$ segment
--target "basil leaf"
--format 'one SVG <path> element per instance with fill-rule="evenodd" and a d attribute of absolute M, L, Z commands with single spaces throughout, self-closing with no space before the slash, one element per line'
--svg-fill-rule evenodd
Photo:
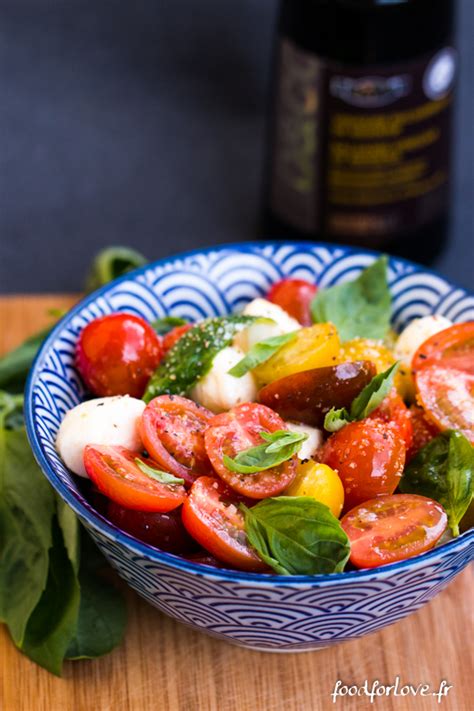
<path fill-rule="evenodd" d="M 65 655 L 67 659 L 81 659 L 98 657 L 109 652 L 121 642 L 124 634 L 126 619 L 126 608 L 122 594 L 101 573 L 109 567 L 107 562 L 84 529 L 81 529 L 81 566 L 79 576 L 81 596 L 76 632 L 68 647 Z"/>
<path fill-rule="evenodd" d="M 469 506 L 473 498 L 474 488 L 474 448 L 469 441 L 460 431 L 448 430 L 439 435 L 422 448 L 405 469 L 399 487 L 402 492 L 422 495 L 433 499 L 439 502 L 447 512 L 449 525 L 454 535 L 459 535 L 459 523 Z"/>
<path fill-rule="evenodd" d="M 241 504 L 245 517 L 245 525 L 248 540 L 262 559 L 278 573 L 285 575 L 310 575 L 341 572 L 349 558 L 350 548 L 349 540 L 339 521 L 331 512 L 327 506 L 309 497 L 281 497 L 264 499 L 250 509 Z"/>
<path fill-rule="evenodd" d="M 24 429 L 6 429 L 4 425 L 9 413 L 4 406 L 0 420 L 0 620 L 7 624 L 14 642 L 19 646 L 23 641 L 28 620 L 40 599 L 48 578 L 49 550 L 52 544 L 52 523 L 55 510 L 55 497 L 53 491 L 34 460 Z M 3 403 L 8 395 L 2 394 Z"/>
<path fill-rule="evenodd" d="M 0 388 L 7 389 L 13 393 L 19 393 L 23 391 L 29 371 L 40 346 L 51 330 L 51 326 L 27 339 L 18 347 L 4 356 L 0 358 Z"/>
<path fill-rule="evenodd" d="M 167 353 L 148 383 L 143 399 L 147 402 L 159 395 L 166 394 L 186 395 L 189 391 L 210 369 L 215 356 L 224 348 L 230 344 L 235 334 L 253 323 L 268 320 L 258 317 L 239 315 L 232 315 L 221 317 L 209 318 L 197 324 L 181 337 L 173 347 Z"/>
<path fill-rule="evenodd" d="M 156 331 L 157 334 L 162 336 L 165 335 L 175 328 L 184 325 L 188 323 L 185 319 L 178 317 L 168 316 L 163 318 L 155 320 L 151 324 L 152 328 Z"/>
<path fill-rule="evenodd" d="M 141 460 L 140 458 L 136 457 L 135 462 L 139 468 L 144 474 L 153 479 L 159 482 L 164 484 L 168 484 L 183 485 L 185 479 L 179 478 L 172 474 L 161 470 L 158 470 L 150 466 Z"/>
<path fill-rule="evenodd" d="M 353 401 L 349 411 L 345 408 L 336 409 L 332 407 L 326 415 L 324 422 L 324 428 L 330 432 L 336 432 L 349 423 L 367 418 L 375 409 L 377 409 L 390 392 L 393 386 L 394 378 L 400 362 L 396 362 L 385 371 L 373 377 L 371 381 L 367 384 Z"/>
<path fill-rule="evenodd" d="M 317 292 L 311 304 L 311 311 L 314 323 L 331 322 L 336 326 L 341 340 L 346 341 L 357 337 L 373 339 L 382 339 L 386 336 L 390 326 L 391 304 L 391 298 L 387 281 L 387 256 L 382 256 L 358 276 L 355 280 L 323 289 Z"/>
<path fill-rule="evenodd" d="M 53 544 L 49 552 L 49 570 L 46 586 L 36 607 L 28 621 L 24 639 L 19 648 L 31 659 L 56 675 L 61 674 L 63 660 L 70 642 L 76 631 L 80 600 L 80 593 L 79 584 L 66 550 L 56 518 L 53 523 Z"/>
<path fill-rule="evenodd" d="M 231 471 L 243 474 L 251 474 L 260 472 L 277 466 L 290 459 L 301 449 L 302 443 L 308 438 L 307 434 L 290 432 L 286 430 L 282 430 L 273 433 L 261 432 L 260 435 L 267 443 L 255 446 L 240 452 L 232 459 L 228 455 L 224 455 L 223 460 L 224 465 Z"/>
<path fill-rule="evenodd" d="M 140 253 L 134 249 L 118 246 L 113 246 L 103 249 L 98 253 L 93 262 L 86 277 L 85 284 L 85 289 L 87 293 L 94 291 L 102 286 L 134 269 L 146 264 L 148 260 Z"/>
<path fill-rule="evenodd" d="M 227 372 L 238 379 L 259 365 L 265 362 L 271 357 L 284 345 L 295 339 L 298 332 L 294 331 L 289 333 L 269 338 L 263 341 L 256 343 L 240 361 Z"/>

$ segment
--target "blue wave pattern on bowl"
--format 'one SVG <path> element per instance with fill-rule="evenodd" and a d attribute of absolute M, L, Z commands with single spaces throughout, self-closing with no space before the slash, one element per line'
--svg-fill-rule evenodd
<path fill-rule="evenodd" d="M 27 393 L 27 427 L 33 450 L 48 479 L 77 513 L 104 554 L 133 589 L 165 613 L 194 628 L 247 647 L 271 651 L 304 651 L 359 637 L 383 627 L 416 610 L 441 590 L 473 558 L 472 532 L 422 556 L 373 571 L 360 571 L 327 576 L 285 578 L 211 569 L 156 550 L 124 534 L 95 513 L 76 488 L 74 480 L 57 455 L 53 442 L 64 413 L 83 399 L 84 391 L 74 367 L 74 349 L 79 332 L 91 319 L 116 311 L 129 311 L 150 320 L 171 314 L 193 320 L 238 310 L 249 300 L 265 293 L 273 282 L 285 276 L 315 280 L 322 288 L 353 278 L 375 258 L 375 253 L 327 245 L 284 243 L 254 243 L 200 251 L 147 266 L 93 294 L 63 319 L 43 347 L 31 375 Z M 474 320 L 474 297 L 431 272 L 400 259 L 390 259 L 389 280 L 393 297 L 393 323 L 397 329 L 416 317 L 436 312 L 456 321 Z"/>

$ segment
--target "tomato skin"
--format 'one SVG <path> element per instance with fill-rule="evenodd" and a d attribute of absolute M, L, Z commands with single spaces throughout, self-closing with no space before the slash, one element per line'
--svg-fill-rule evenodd
<path fill-rule="evenodd" d="M 163 353 L 161 339 L 147 322 L 137 316 L 126 313 L 115 313 L 93 320 L 81 331 L 76 348 L 76 361 L 78 369 L 87 388 L 94 394 L 100 396 L 108 396 L 128 394 L 139 399 L 144 392 L 149 379 L 160 362 Z"/>
<path fill-rule="evenodd" d="M 297 474 L 295 479 L 285 493 L 286 496 L 302 496 L 311 497 L 329 507 L 334 516 L 339 517 L 343 508 L 344 500 L 344 489 L 341 481 L 337 473 L 325 464 L 311 460 L 304 462 L 298 462 L 297 467 Z"/>
<path fill-rule="evenodd" d="M 272 382 L 261 389 L 259 393 L 259 401 L 279 413 L 283 419 L 300 421 L 312 426 L 319 427 L 323 425 L 326 413 L 333 407 L 338 408 L 349 407 L 353 400 L 376 374 L 375 366 L 370 361 L 360 361 L 313 369 L 293 374 Z"/>
<path fill-rule="evenodd" d="M 417 401 L 424 409 L 428 419 L 441 430 L 458 429 L 474 444 L 474 321 L 462 324 L 454 325 L 434 335 L 422 344 L 413 357 L 412 366 L 417 394 Z"/>
<path fill-rule="evenodd" d="M 436 436 L 439 434 L 439 429 L 434 426 L 427 418 L 424 412 L 424 410 L 416 405 L 411 405 L 410 410 L 413 434 L 411 446 L 407 450 L 407 463 L 427 444 Z"/>
<path fill-rule="evenodd" d="M 152 458 L 166 470 L 184 479 L 186 484 L 190 485 L 200 474 L 207 474 L 212 470 L 206 451 L 204 441 L 204 432 L 213 416 L 212 412 L 188 399 L 180 396 L 161 395 L 149 402 L 140 420 L 138 428 L 145 448 Z"/>
<path fill-rule="evenodd" d="M 109 501 L 106 516 L 117 527 L 141 541 L 165 551 L 180 554 L 186 554 L 196 550 L 197 546 L 184 527 L 181 516 L 181 512 L 179 508 L 166 513 L 136 511 L 124 508 L 113 501 Z"/>
<path fill-rule="evenodd" d="M 125 508 L 140 511 L 166 513 L 178 507 L 186 499 L 186 492 L 183 486 L 163 484 L 144 474 L 135 463 L 136 457 L 157 470 L 161 467 L 151 460 L 143 458 L 140 454 L 118 446 L 87 445 L 84 450 L 84 463 L 88 475 L 99 491 L 116 503 Z"/>
<path fill-rule="evenodd" d="M 377 419 L 366 419 L 361 421 L 350 423 L 329 437 L 321 451 L 320 460 L 337 472 L 344 486 L 346 511 L 363 502 L 379 496 L 393 494 L 402 475 L 405 462 L 406 448 L 403 440 L 389 424 Z"/>
<path fill-rule="evenodd" d="M 441 366 L 451 368 L 474 375 L 474 321 L 454 325 L 433 335 L 422 344 L 416 352 L 412 361 L 412 369 L 415 373 L 419 370 L 435 363 Z"/>
<path fill-rule="evenodd" d="M 238 508 L 234 502 L 228 500 L 228 489 L 219 479 L 208 477 L 200 477 L 193 484 L 182 510 L 182 519 L 185 527 L 192 537 L 215 558 L 225 564 L 238 569 L 256 572 L 266 571 L 267 567 L 249 546 L 246 539 L 243 513 Z"/>
<path fill-rule="evenodd" d="M 195 325 L 192 323 L 188 323 L 180 326 L 176 326 L 163 337 L 163 350 L 165 354 L 171 349 L 184 334 L 191 329 Z"/>
<path fill-rule="evenodd" d="M 305 280 L 288 278 L 284 278 L 274 284 L 270 289 L 266 298 L 279 306 L 304 326 L 309 326 L 313 323 L 311 315 L 310 305 L 317 291 L 317 286 Z"/>
<path fill-rule="evenodd" d="M 418 495 L 396 494 L 389 496 L 384 496 L 364 502 L 351 510 L 341 519 L 341 524 L 349 538 L 351 546 L 350 562 L 358 568 L 370 568 L 404 560 L 432 549 L 447 528 L 447 515 L 442 506 L 434 500 Z"/>
<path fill-rule="evenodd" d="M 412 446 L 413 440 L 413 433 L 412 416 L 410 411 L 407 407 L 402 399 L 394 388 L 388 396 L 383 401 L 380 406 L 373 411 L 369 417 L 372 419 L 379 419 L 391 425 L 403 439 L 407 450 Z"/>
<path fill-rule="evenodd" d="M 304 327 L 296 331 L 295 338 L 282 347 L 268 360 L 255 368 L 253 372 L 259 383 L 264 385 L 284 377 L 300 372 L 336 364 L 340 346 L 340 340 L 335 326 L 330 323 L 320 323 L 309 327 Z"/>
<path fill-rule="evenodd" d="M 278 414 L 269 408 L 257 403 L 246 403 L 231 409 L 229 412 L 215 415 L 211 420 L 205 434 L 205 447 L 213 468 L 220 478 L 237 493 L 252 499 L 260 499 L 281 494 L 292 482 L 296 473 L 296 456 L 277 467 L 253 474 L 240 474 L 229 470 L 223 463 L 224 453 L 233 458 L 241 451 L 263 443 L 260 432 L 264 431 L 273 432 L 287 429 L 285 424 Z"/>

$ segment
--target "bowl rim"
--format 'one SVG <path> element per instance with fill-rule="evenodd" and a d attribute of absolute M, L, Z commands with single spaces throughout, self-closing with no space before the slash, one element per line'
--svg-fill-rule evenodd
<path fill-rule="evenodd" d="M 374 579 L 387 576 L 410 567 L 416 568 L 439 556 L 468 546 L 470 540 L 474 540 L 474 529 L 470 529 L 459 536 L 426 552 L 401 561 L 374 568 L 327 574 L 305 575 L 278 575 L 229 570 L 194 562 L 181 556 L 163 551 L 128 534 L 110 522 L 90 505 L 80 493 L 74 494 L 57 475 L 47 456 L 43 451 L 35 425 L 33 397 L 33 391 L 47 353 L 63 329 L 78 313 L 119 284 L 130 280 L 134 281 L 147 271 L 177 259 L 184 260 L 197 255 L 230 250 L 244 253 L 263 248 L 289 246 L 295 248 L 322 247 L 332 250 L 339 249 L 346 254 L 380 257 L 384 252 L 334 243 L 283 239 L 224 243 L 170 255 L 148 263 L 119 277 L 96 290 L 79 301 L 59 320 L 41 346 L 31 367 L 24 393 L 24 411 L 27 436 L 35 458 L 40 468 L 54 489 L 79 517 L 82 521 L 114 543 L 122 545 L 127 549 L 156 563 L 161 564 L 193 574 L 241 583 L 258 584 L 265 586 L 292 586 L 296 585 L 315 586 L 349 583 L 362 579 Z M 458 287 L 440 273 L 398 256 L 388 255 L 392 259 L 412 268 L 414 274 L 421 272 L 432 275 L 465 292 L 468 296 L 473 295 L 465 287 Z"/>

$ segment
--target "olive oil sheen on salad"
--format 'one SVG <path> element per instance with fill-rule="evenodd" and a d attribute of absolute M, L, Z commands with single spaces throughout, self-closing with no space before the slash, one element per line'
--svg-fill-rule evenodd
<path fill-rule="evenodd" d="M 444 240 L 449 216 L 451 133 L 452 106 L 458 56 L 453 46 L 454 0 L 282 0 L 275 50 L 272 105 L 268 139 L 265 206 L 267 234 L 311 238 L 334 242 L 354 243 L 427 259 Z"/>

